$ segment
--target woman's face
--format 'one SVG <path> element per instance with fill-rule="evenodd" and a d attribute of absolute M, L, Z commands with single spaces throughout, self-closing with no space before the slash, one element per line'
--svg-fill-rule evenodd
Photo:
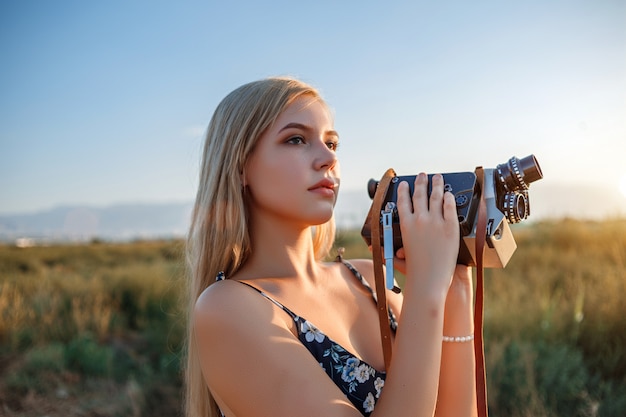
<path fill-rule="evenodd" d="M 317 98 L 310 96 L 304 96 L 297 99 L 284 110 L 273 124 L 262 134 L 245 166 L 243 182 L 247 185 L 251 212 L 253 216 L 260 214 L 276 216 L 282 221 L 290 221 L 303 225 L 316 225 L 324 223 L 331 218 L 339 187 L 339 166 L 336 154 L 338 143 L 338 136 L 333 127 L 333 121 L 326 106 Z"/>

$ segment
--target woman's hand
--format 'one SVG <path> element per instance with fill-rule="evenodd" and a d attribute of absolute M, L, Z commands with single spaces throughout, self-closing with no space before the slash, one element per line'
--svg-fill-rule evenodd
<path fill-rule="evenodd" d="M 399 248 L 396 252 L 394 258 L 394 269 L 401 273 L 401 274 L 406 275 L 406 259 L 405 252 L 404 248 Z"/>
<path fill-rule="evenodd" d="M 427 285 L 427 289 L 446 292 L 450 285 L 458 255 L 459 245 L 459 227 L 454 196 L 448 192 L 444 192 L 444 183 L 442 175 L 433 175 L 432 180 L 432 192 L 428 198 L 428 178 L 426 174 L 422 173 L 416 177 L 412 200 L 409 191 L 408 183 L 399 183 L 397 203 L 404 248 L 405 263 L 399 261 L 398 270 L 405 269 L 407 274 L 420 277 L 421 284 Z"/>

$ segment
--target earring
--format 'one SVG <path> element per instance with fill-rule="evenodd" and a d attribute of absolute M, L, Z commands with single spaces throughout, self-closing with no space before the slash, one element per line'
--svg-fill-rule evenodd
<path fill-rule="evenodd" d="M 247 186 L 245 175 L 245 170 L 242 170 L 240 173 L 240 183 L 243 191 L 244 190 Z"/>

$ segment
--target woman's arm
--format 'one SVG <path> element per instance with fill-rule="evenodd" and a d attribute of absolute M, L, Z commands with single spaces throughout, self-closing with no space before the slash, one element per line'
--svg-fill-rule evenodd
<path fill-rule="evenodd" d="M 474 344 L 472 340 L 465 342 L 442 342 L 442 351 L 439 386 L 437 401 L 436 415 L 441 417 L 448 416 L 477 416 L 476 394 L 475 361 Z M 473 310 L 473 293 L 472 270 L 469 266 L 457 265 L 454 274 L 446 299 L 444 316 L 443 335 L 451 337 L 461 336 L 469 336 L 474 334 Z M 397 252 L 394 265 L 401 273 L 406 274 L 405 249 L 401 248 Z"/>
<path fill-rule="evenodd" d="M 472 340 L 464 342 L 443 342 L 439 389 L 436 413 L 437 417 L 458 416 L 477 416 L 474 344 Z M 446 300 L 443 335 L 448 336 L 466 336 L 473 335 L 474 331 L 472 302 L 473 298 L 472 272 L 471 268 L 463 265 L 457 265 L 453 279 Z"/>
<path fill-rule="evenodd" d="M 465 342 L 443 342 L 442 348 L 439 389 L 437 400 L 436 416 L 473 416 L 477 415 L 474 342 L 470 340 Z M 446 299 L 444 315 L 443 335 L 452 337 L 457 336 L 469 336 L 474 334 L 473 311 L 473 295 L 472 268 L 462 265 L 457 265 Z M 394 264 L 401 273 L 406 274 L 405 257 L 404 249 L 402 247 L 397 253 Z M 390 306 L 397 294 L 390 293 L 389 298 Z"/>

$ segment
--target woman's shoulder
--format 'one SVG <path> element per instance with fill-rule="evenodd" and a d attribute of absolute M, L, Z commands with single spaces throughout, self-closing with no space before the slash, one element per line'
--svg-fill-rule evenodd
<path fill-rule="evenodd" d="M 230 310 L 233 305 L 233 302 L 242 296 L 244 296 L 241 285 L 230 280 L 222 280 L 214 283 L 205 288 L 195 302 L 194 315 L 198 314 L 202 315 L 206 314 L 211 315 Z"/>
<path fill-rule="evenodd" d="M 358 258 L 356 259 L 346 259 L 345 262 L 354 268 L 355 271 L 359 273 L 368 284 L 373 288 L 375 287 L 373 260 L 369 259 Z"/>
<path fill-rule="evenodd" d="M 373 261 L 370 259 L 360 258 L 356 258 L 358 259 L 346 259 L 345 261 L 349 263 L 355 267 L 361 273 L 370 273 L 370 271 L 373 275 Z"/>
<path fill-rule="evenodd" d="M 260 316 L 270 317 L 274 315 L 272 305 L 256 293 L 254 289 L 236 281 L 228 279 L 211 284 L 204 290 L 195 302 L 193 313 L 193 323 L 200 332 L 204 331 L 208 332 L 229 329 L 234 332 L 240 329 L 245 331 L 251 322 L 259 322 L 254 319 Z M 266 323 L 272 322 L 276 324 L 276 320 L 267 320 Z"/>
<path fill-rule="evenodd" d="M 351 260 L 346 260 L 363 278 L 371 288 L 375 291 L 376 287 L 375 279 L 374 264 L 372 259 L 349 259 Z M 396 314 L 400 313 L 403 298 L 402 294 L 398 294 L 390 290 L 387 290 L 387 298 L 390 305 Z M 396 286 L 398 285 L 396 281 Z"/>

